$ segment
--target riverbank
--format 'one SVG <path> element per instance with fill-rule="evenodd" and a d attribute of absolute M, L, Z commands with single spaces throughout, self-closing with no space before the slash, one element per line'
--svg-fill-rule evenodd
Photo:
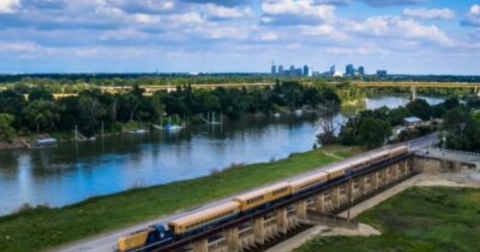
<path fill-rule="evenodd" d="M 337 236 L 318 237 L 311 240 L 299 248 L 293 251 L 297 252 L 324 251 L 349 251 L 353 248 L 360 252 L 375 251 L 439 251 L 472 252 L 477 251 L 480 244 L 477 236 L 480 223 L 480 217 L 478 213 L 480 206 L 478 202 L 480 195 L 479 183 L 474 184 L 476 188 L 457 188 L 461 186 L 472 186 L 466 182 L 441 181 L 423 180 L 419 177 L 414 179 L 416 187 L 408 189 L 359 216 L 359 221 L 366 223 L 381 231 L 382 235 L 365 237 L 346 237 L 337 232 Z"/>
<path fill-rule="evenodd" d="M 26 252 L 43 250 L 106 232 L 157 218 L 164 215 L 183 209 L 202 204 L 275 181 L 291 177 L 337 161 L 339 157 L 347 158 L 361 151 L 357 149 L 337 146 L 332 146 L 300 154 L 293 154 L 289 158 L 273 162 L 256 164 L 244 166 L 233 166 L 219 172 L 215 172 L 210 176 L 146 188 L 135 189 L 112 195 L 93 198 L 80 203 L 60 208 L 52 208 L 42 207 L 7 216 L 0 218 L 0 252 Z"/>
<path fill-rule="evenodd" d="M 105 129 L 104 133 L 101 130 L 97 132 L 92 136 L 85 136 L 85 139 L 76 140 L 74 130 L 66 131 L 59 131 L 45 132 L 41 134 L 37 134 L 33 132 L 22 133 L 29 136 L 15 136 L 12 142 L 10 143 L 0 138 L 0 151 L 3 150 L 29 148 L 26 144 L 22 143 L 21 139 L 26 143 L 32 143 L 41 136 L 44 137 L 46 136 L 57 139 L 58 143 L 65 143 L 79 141 L 94 141 L 102 138 L 103 137 L 114 137 L 125 134 L 131 134 L 131 132 L 136 130 L 155 131 L 160 130 L 155 126 L 160 126 L 160 123 L 144 122 L 135 122 L 121 123 L 117 123 L 110 129 Z M 234 123 L 243 120 L 255 120 L 261 118 L 297 118 L 312 115 L 317 115 L 323 112 L 324 108 L 320 106 L 314 110 L 308 107 L 300 109 L 294 111 L 290 111 L 286 108 L 276 108 L 278 109 L 277 113 L 266 114 L 262 113 L 258 113 L 245 115 L 238 119 L 234 120 L 224 117 L 223 119 L 217 118 L 215 122 L 210 123 L 214 126 L 219 126 L 220 122 L 227 123 Z M 195 127 L 209 124 L 204 121 L 205 119 L 198 115 L 188 120 L 184 120 L 180 118 L 176 118 L 172 121 L 174 125 L 180 125 L 184 128 L 189 127 Z M 168 123 L 168 119 L 164 119 L 163 124 L 164 128 Z M 300 114 L 295 113 L 301 110 Z M 78 133 L 83 134 L 80 130 Z"/>

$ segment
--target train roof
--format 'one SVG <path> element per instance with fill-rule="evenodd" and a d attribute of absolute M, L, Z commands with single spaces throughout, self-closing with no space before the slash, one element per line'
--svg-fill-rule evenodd
<path fill-rule="evenodd" d="M 400 146 L 390 149 L 390 151 L 408 151 L 408 147 L 405 145 L 401 145 L 403 146 Z"/>
<path fill-rule="evenodd" d="M 363 158 L 359 158 L 354 160 L 350 162 L 349 163 L 350 167 L 352 165 L 362 164 L 370 160 L 372 158 L 370 157 L 361 157 Z"/>
<path fill-rule="evenodd" d="M 191 224 L 196 222 L 200 219 L 203 219 L 214 216 L 220 213 L 223 213 L 238 209 L 239 209 L 240 205 L 238 202 L 231 201 L 233 202 L 228 202 L 199 212 L 185 216 L 175 220 L 170 221 L 169 224 L 172 225 L 186 225 Z"/>
<path fill-rule="evenodd" d="M 291 184 L 285 182 L 281 182 L 271 186 L 256 190 L 252 192 L 237 196 L 233 199 L 244 201 L 248 199 L 253 198 L 258 196 L 263 195 L 268 192 L 273 191 L 286 187 L 287 187 Z"/>
<path fill-rule="evenodd" d="M 327 178 L 328 174 L 328 173 L 322 171 L 312 175 L 295 180 L 290 182 L 290 185 L 294 187 L 301 185 L 305 183 L 308 183 L 309 181 L 323 178 Z"/>
<path fill-rule="evenodd" d="M 350 168 L 351 164 L 347 163 L 348 164 L 341 164 L 334 167 L 330 168 L 326 170 L 324 171 L 328 173 L 336 172 L 342 170 L 344 170 Z"/>
<path fill-rule="evenodd" d="M 370 158 L 376 158 L 386 155 L 387 155 L 391 152 L 389 150 L 385 150 L 383 151 L 374 153 L 370 155 Z"/>

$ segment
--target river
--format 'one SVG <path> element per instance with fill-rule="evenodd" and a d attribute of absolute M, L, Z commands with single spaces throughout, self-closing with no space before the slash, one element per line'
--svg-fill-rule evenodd
<path fill-rule="evenodd" d="M 219 126 L 202 125 L 184 129 L 176 133 L 154 131 L 143 135 L 125 135 L 101 138 L 94 142 L 74 143 L 62 143 L 56 148 L 37 150 L 20 149 L 0 151 L 0 215 L 11 213 L 25 203 L 32 205 L 45 204 L 57 207 L 79 202 L 93 196 L 110 194 L 136 187 L 156 185 L 208 175 L 214 170 L 220 170 L 235 163 L 255 163 L 284 158 L 295 152 L 304 152 L 312 149 L 318 129 L 318 116 L 305 115 L 300 117 L 276 118 L 261 118 L 244 120 Z M 366 109 L 373 109 L 385 106 L 392 108 L 408 104 L 408 97 L 394 96 L 384 96 L 366 99 Z M 438 104 L 444 100 L 438 98 L 424 97 L 431 104 Z M 339 113 L 334 117 L 338 120 L 343 119 L 343 114 Z"/>

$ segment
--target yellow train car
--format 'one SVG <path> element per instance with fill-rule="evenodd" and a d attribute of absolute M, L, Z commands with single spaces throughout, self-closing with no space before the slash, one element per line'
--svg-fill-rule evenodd
<path fill-rule="evenodd" d="M 370 163 L 373 163 L 381 161 L 389 158 L 390 157 L 390 153 L 389 150 L 384 150 L 386 151 L 383 151 L 370 155 Z"/>
<path fill-rule="evenodd" d="M 390 150 L 389 153 L 390 157 L 394 157 L 399 156 L 405 154 L 409 153 L 408 152 L 408 147 L 406 146 L 399 146 L 401 147 L 397 147 Z"/>
<path fill-rule="evenodd" d="M 350 164 L 342 164 L 344 165 L 340 165 L 327 170 L 324 172 L 328 173 L 328 178 L 329 180 L 333 180 L 340 177 L 345 176 L 347 173 L 351 168 Z"/>
<path fill-rule="evenodd" d="M 204 210 L 169 222 L 169 230 L 173 231 L 174 235 L 182 235 L 186 233 L 193 232 L 206 226 L 211 225 L 235 216 L 240 212 L 240 204 L 237 202 L 229 202 L 224 204 Z"/>
<path fill-rule="evenodd" d="M 251 209 L 276 200 L 291 195 L 290 187 L 289 183 L 280 183 L 275 185 L 265 188 L 249 193 L 235 197 L 233 201 L 240 203 L 241 211 L 247 211 Z"/>
<path fill-rule="evenodd" d="M 370 163 L 370 158 L 368 157 L 364 157 L 366 158 L 361 158 L 351 162 L 350 164 L 349 162 L 350 168 L 354 172 L 363 168 Z"/>
<path fill-rule="evenodd" d="M 301 192 L 322 184 L 327 182 L 328 180 L 328 173 L 324 172 L 320 172 L 313 175 L 290 182 L 291 193 L 293 194 Z"/>
<path fill-rule="evenodd" d="M 145 246 L 148 237 L 151 231 L 151 228 L 147 228 L 136 232 L 131 234 L 127 236 L 122 237 L 117 240 L 117 251 L 122 252 L 130 251 Z"/>

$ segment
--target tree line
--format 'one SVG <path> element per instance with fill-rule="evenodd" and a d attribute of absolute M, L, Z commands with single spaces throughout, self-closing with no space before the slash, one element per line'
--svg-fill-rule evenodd
<path fill-rule="evenodd" d="M 444 124 L 438 125 L 434 122 L 427 126 L 425 125 L 417 127 L 413 129 L 401 131 L 398 137 L 397 141 L 403 141 L 428 134 L 434 131 L 439 130 L 446 133 L 446 148 L 475 151 L 480 151 L 480 99 L 476 98 L 469 99 L 466 103 L 461 103 L 455 96 L 447 99 L 442 103 L 433 106 L 423 99 L 417 99 L 411 102 L 405 107 L 402 106 L 394 109 L 383 107 L 373 110 L 366 110 L 348 118 L 345 124 L 339 126 L 339 135 L 335 134 L 336 127 L 332 127 L 331 123 L 325 128 L 330 129 L 318 135 L 318 143 L 325 144 L 340 143 L 344 145 L 351 146 L 357 145 L 372 148 L 378 147 L 386 143 L 392 136 L 394 127 L 402 125 L 404 118 L 414 116 L 426 121 L 434 119 L 440 119 Z"/>
<path fill-rule="evenodd" d="M 216 112 L 234 120 L 249 114 L 269 114 L 282 111 L 291 111 L 304 107 L 315 108 L 321 104 L 330 103 L 340 104 L 341 100 L 337 94 L 336 89 L 325 86 L 305 86 L 295 82 L 280 82 L 272 87 L 256 88 L 233 88 L 199 89 L 193 90 L 190 85 L 177 86 L 176 90 L 172 92 L 159 91 L 150 96 L 145 96 L 143 90 L 137 85 L 129 92 L 116 94 L 104 93 L 98 89 L 90 89 L 80 92 L 78 96 L 55 99 L 51 90 L 41 87 L 31 88 L 25 91 L 25 86 L 21 86 L 0 92 L 0 137 L 10 142 L 16 133 L 25 134 L 32 132 L 72 131 L 76 125 L 84 135 L 90 136 L 100 131 L 102 125 L 108 130 L 115 131 L 121 128 L 122 123 L 137 122 L 158 123 L 161 116 L 173 116 L 182 118 L 192 123 L 198 122 L 203 114 Z"/>

